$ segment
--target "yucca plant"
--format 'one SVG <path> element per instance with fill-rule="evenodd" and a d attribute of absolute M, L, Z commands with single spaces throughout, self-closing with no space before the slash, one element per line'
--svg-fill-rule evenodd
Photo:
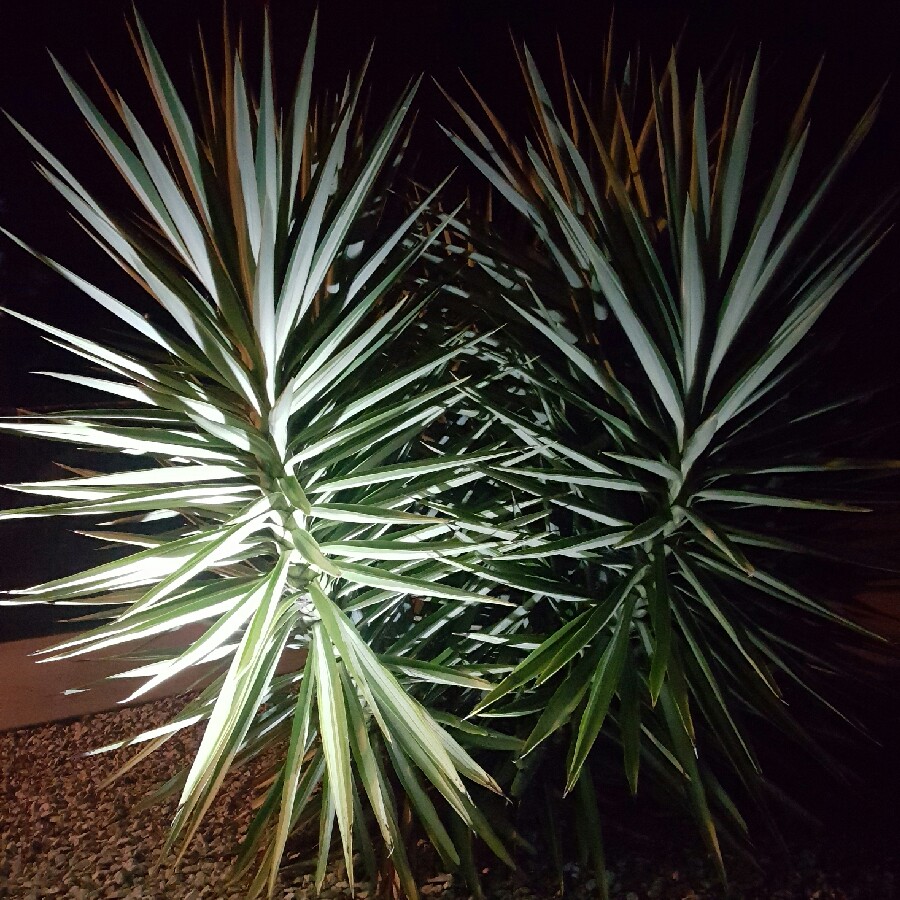
<path fill-rule="evenodd" d="M 758 721 L 770 722 L 828 762 L 783 701 L 792 688 L 820 697 L 821 679 L 838 671 L 828 647 L 852 624 L 784 578 L 780 559 L 805 547 L 779 530 L 782 512 L 856 508 L 819 497 L 836 471 L 887 465 L 825 458 L 803 448 L 804 423 L 834 403 L 798 409 L 797 389 L 815 321 L 876 244 L 892 199 L 851 225 L 815 239 L 809 227 L 831 184 L 872 125 L 875 101 L 832 166 L 799 205 L 793 201 L 813 84 L 803 99 L 777 161 L 759 183 L 748 164 L 760 63 L 719 89 L 699 77 L 686 104 L 674 59 L 642 92 L 634 64 L 615 82 L 607 45 L 600 96 L 585 99 L 563 68 L 567 116 L 560 118 L 527 50 L 520 60 L 537 122 L 536 140 L 520 151 L 478 95 L 496 138 L 461 111 L 477 147 L 452 139 L 535 234 L 525 248 L 505 215 L 437 214 L 439 188 L 404 207 L 401 176 L 414 85 L 374 133 L 360 111 L 361 75 L 337 95 L 311 99 L 315 22 L 290 102 L 275 90 L 267 27 L 258 90 L 247 87 L 244 45 L 224 38 L 221 68 L 201 45 L 197 99 L 183 102 L 139 18 L 132 37 L 162 122 L 144 127 L 122 97 L 103 84 L 115 127 L 60 67 L 67 88 L 140 207 L 132 220 L 114 214 L 17 123 L 88 233 L 140 288 L 122 299 L 33 251 L 127 327 L 116 341 L 102 344 L 12 311 L 91 368 L 53 376 L 114 398 L 104 406 L 1 422 L 3 429 L 98 451 L 96 468 L 70 467 L 71 477 L 10 487 L 61 501 L 6 511 L 0 517 L 83 516 L 98 520 L 81 534 L 130 552 L 100 566 L 19 592 L 14 602 L 63 602 L 108 607 L 99 626 L 45 654 L 47 660 L 104 650 L 129 658 L 139 697 L 178 673 L 196 669 L 198 693 L 167 727 L 114 743 L 139 747 L 130 768 L 184 727 L 205 722 L 198 755 L 155 795 L 181 794 L 167 849 L 187 845 L 230 768 L 274 751 L 236 867 L 252 895 L 273 889 L 290 835 L 309 837 L 318 885 L 332 856 L 334 824 L 351 882 L 360 855 L 385 892 L 417 897 L 410 819 L 449 868 L 462 870 L 478 894 L 473 834 L 509 864 L 509 846 L 529 847 L 497 794 L 508 792 L 530 813 L 542 805 L 552 856 L 564 859 L 556 828 L 564 802 L 575 809 L 579 847 L 605 879 L 596 778 L 609 778 L 610 750 L 621 755 L 631 791 L 647 782 L 690 807 L 721 870 L 718 834 L 743 831 L 734 786 L 765 807 L 770 792 L 753 739 Z M 145 638 L 198 623 L 203 635 L 178 652 L 148 655 L 134 649 Z M 305 652 L 298 672 L 278 668 L 288 648 Z"/>
<path fill-rule="evenodd" d="M 492 741 L 491 730 L 467 725 L 452 712 L 469 708 L 490 684 L 451 644 L 435 648 L 434 636 L 474 628 L 486 609 L 510 605 L 476 572 L 519 512 L 500 503 L 454 515 L 460 497 L 477 495 L 481 465 L 506 454 L 479 430 L 451 432 L 438 420 L 462 394 L 447 369 L 475 345 L 420 318 L 431 290 L 412 269 L 440 228 L 427 235 L 418 222 L 431 197 L 408 214 L 394 199 L 414 86 L 407 91 L 377 133 L 360 114 L 361 75 L 339 95 L 312 102 L 314 23 L 295 90 L 284 107 L 275 91 L 267 27 L 258 92 L 248 87 L 242 42 L 236 53 L 225 30 L 222 73 L 203 47 L 194 115 L 183 102 L 142 22 L 136 19 L 132 37 L 165 131 L 160 144 L 122 97 L 104 85 L 116 127 L 58 65 L 60 74 L 90 128 L 139 204 L 136 218 L 111 213 L 52 153 L 16 124 L 40 156 L 39 170 L 68 201 L 86 232 L 137 284 L 135 296 L 116 297 L 61 264 L 31 251 L 127 327 L 119 342 L 101 343 L 8 310 L 88 365 L 79 374 L 47 373 L 114 398 L 104 406 L 4 421 L 5 430 L 98 451 L 96 469 L 71 469 L 71 478 L 10 486 L 16 491 L 58 498 L 58 503 L 9 509 L 2 519 L 77 515 L 97 522 L 82 534 L 130 552 L 87 570 L 17 592 L 16 602 L 83 603 L 108 607 L 107 622 L 48 651 L 49 661 L 104 649 L 134 661 L 126 676 L 142 680 L 134 699 L 179 673 L 203 664 L 200 692 L 167 727 L 116 743 L 142 745 L 129 767 L 195 722 L 206 723 L 197 756 L 157 796 L 181 792 L 168 847 L 186 846 L 230 768 L 276 747 L 278 764 L 262 794 L 237 870 L 255 872 L 249 894 L 273 889 L 288 836 L 304 829 L 315 836 L 319 885 L 330 857 L 335 820 L 351 883 L 356 850 L 408 898 L 418 894 L 398 821 L 411 810 L 447 864 L 456 867 L 474 831 L 507 860 L 508 856 L 465 785 L 497 792 L 497 783 L 463 746 Z M 201 622 L 204 633 L 178 653 L 128 656 L 136 641 Z M 301 671 L 276 672 L 286 647 L 306 651 Z M 155 313 L 141 315 L 142 295 L 156 301 Z M 419 439 L 432 426 L 431 444 Z"/>
<path fill-rule="evenodd" d="M 567 600 L 544 598 L 528 611 L 503 658 L 517 666 L 479 702 L 473 720 L 492 715 L 523 741 L 513 793 L 529 795 L 541 781 L 563 794 L 579 789 L 579 831 L 595 822 L 596 791 L 584 788 L 597 773 L 608 776 L 609 749 L 617 746 L 632 793 L 641 770 L 691 809 L 724 880 L 718 833 L 738 835 L 746 829 L 734 792 L 738 787 L 765 808 L 772 795 L 753 739 L 763 725 L 773 725 L 824 762 L 828 758 L 785 702 L 785 690 L 823 702 L 821 683 L 838 672 L 836 645 L 859 628 L 782 576 L 783 558 L 803 551 L 781 512 L 859 509 L 833 499 L 835 471 L 887 467 L 886 462 L 833 459 L 804 443 L 808 421 L 836 404 L 830 396 L 800 407 L 802 380 L 814 348 L 809 335 L 829 303 L 878 243 L 893 197 L 887 197 L 851 223 L 815 219 L 828 190 L 867 133 L 879 107 L 875 99 L 830 167 L 798 202 L 797 173 L 809 135 L 807 116 L 815 75 L 771 167 L 754 169 L 749 153 L 756 111 L 760 59 L 719 88 L 700 77 L 686 91 L 673 56 L 660 77 L 646 77 L 631 61 L 617 78 L 607 44 L 598 95 L 586 98 L 562 66 L 566 114 L 559 115 L 529 52 L 519 58 L 534 116 L 534 135 L 520 148 L 478 94 L 485 127 L 453 102 L 471 134 L 449 137 L 488 181 L 493 197 L 486 211 L 457 221 L 452 259 L 468 257 L 464 283 L 455 287 L 488 324 L 504 322 L 505 341 L 484 344 L 481 380 L 464 387 L 484 422 L 502 426 L 537 455 L 526 464 L 484 468 L 519 497 L 541 500 L 549 514 L 544 542 L 509 553 L 503 565 L 531 565 L 533 576 L 569 584 Z M 513 245 L 507 203 L 533 228 L 533 240 Z"/>

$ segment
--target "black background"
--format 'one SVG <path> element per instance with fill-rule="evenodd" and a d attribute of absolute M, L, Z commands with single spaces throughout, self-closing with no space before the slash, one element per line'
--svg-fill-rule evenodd
<path fill-rule="evenodd" d="M 615 8 L 615 43 L 619 64 L 640 43 L 644 71 L 648 58 L 660 70 L 678 39 L 682 76 L 688 84 L 697 68 L 707 71 L 723 57 L 730 63 L 762 50 L 762 84 L 750 168 L 763 173 L 818 60 L 826 61 L 812 109 L 813 128 L 802 171 L 811 179 L 827 164 L 874 95 L 888 81 L 880 118 L 847 176 L 838 183 L 833 211 L 864 210 L 878 197 L 900 185 L 900 85 L 890 81 L 900 59 L 900 31 L 893 17 L 895 3 L 865 0 L 851 4 L 630 0 Z M 328 0 L 321 4 L 314 88 L 336 90 L 360 66 L 374 40 L 369 76 L 373 114 L 386 112 L 411 78 L 423 73 L 414 143 L 418 149 L 417 178 L 431 184 L 457 166 L 450 192 L 481 188 L 480 178 L 442 135 L 435 122 L 457 127 L 457 118 L 434 84 L 435 79 L 470 109 L 474 106 L 460 74 L 462 69 L 514 134 L 523 137 L 529 125 L 528 103 L 510 38 L 526 42 L 552 90 L 558 86 L 557 35 L 572 73 L 585 88 L 599 79 L 601 50 L 609 29 L 612 5 L 571 0 L 496 0 L 440 2 L 433 0 Z M 57 154 L 86 185 L 118 208 L 133 209 L 133 200 L 88 130 L 51 64 L 49 49 L 102 106 L 105 101 L 91 62 L 143 119 L 155 122 L 156 115 L 125 27 L 132 5 L 124 0 L 5 0 L 0 28 L 0 106 Z M 819 328 L 817 340 L 838 342 L 819 375 L 833 396 L 879 385 L 881 391 L 841 423 L 847 451 L 899 457 L 897 365 L 900 319 L 896 274 L 900 240 L 895 230 L 841 295 Z M 32 167 L 33 151 L 8 122 L 0 119 L 0 224 L 115 294 L 141 302 L 135 288 L 74 224 L 63 201 Z M 0 236 L 0 303 L 66 328 L 100 336 L 113 324 L 93 303 Z M 48 368 L 71 370 L 73 362 L 27 327 L 0 312 L 0 412 L 67 404 L 79 398 L 70 388 L 29 373 Z M 95 547 L 67 533 L 63 522 L 35 521 L 5 523 L 0 531 L 0 588 L 17 587 L 71 571 Z M 143 1 L 139 10 L 184 96 L 191 96 L 191 65 L 197 54 L 199 25 L 216 56 L 224 13 L 220 0 L 186 0 L 180 3 Z M 269 5 L 279 84 L 292 88 L 314 10 L 313 3 L 273 0 Z M 73 460 L 66 447 L 0 436 L 0 483 L 58 475 L 51 462 L 60 456 Z M 58 611 L 33 607 L 2 610 L 0 640 L 51 628 Z M 259 0 L 229 3 L 228 19 L 243 26 L 249 48 L 259 48 L 265 4 Z M 0 505 L 20 504 L 21 496 L 2 491 Z"/>
<path fill-rule="evenodd" d="M 509 36 L 526 41 L 552 89 L 558 85 L 556 37 L 562 42 L 570 69 L 582 86 L 598 79 L 601 47 L 609 26 L 611 4 L 569 0 L 497 0 L 440 2 L 330 0 L 321 4 L 316 86 L 335 89 L 360 65 L 373 41 L 376 46 L 369 77 L 374 113 L 387 110 L 411 77 L 423 73 L 415 142 L 420 154 L 417 177 L 431 183 L 458 166 L 450 191 L 480 186 L 479 177 L 443 138 L 434 121 L 457 126 L 455 115 L 433 84 L 434 78 L 462 101 L 471 101 L 458 70 L 465 72 L 516 135 L 528 126 L 528 106 Z M 894 74 L 900 55 L 900 29 L 895 21 L 896 4 L 880 0 L 845 3 L 780 2 L 729 3 L 718 0 L 628 0 L 615 9 L 615 42 L 620 60 L 640 42 L 643 56 L 661 69 L 680 34 L 683 79 L 689 84 L 696 67 L 707 71 L 723 54 L 729 62 L 763 49 L 763 76 L 757 128 L 750 159 L 773 151 L 817 61 L 824 55 L 825 66 L 812 110 L 813 129 L 802 169 L 810 177 L 824 166 L 879 88 Z M 24 124 L 92 188 L 114 203 L 127 208 L 131 200 L 69 98 L 47 55 L 48 48 L 101 105 L 104 99 L 91 67 L 91 60 L 137 112 L 155 118 L 124 24 L 132 5 L 124 0 L 5 0 L 0 23 L 0 106 Z M 91 279 L 133 296 L 133 289 L 72 223 L 64 203 L 31 167 L 33 152 L 9 124 L 0 120 L 0 224 L 74 268 L 89 266 Z M 900 333 L 895 271 L 900 239 L 892 233 L 837 305 L 829 327 L 848 333 L 832 362 L 836 388 L 888 383 L 896 379 L 895 352 Z M 104 327 L 89 303 L 0 237 L 0 301 L 65 326 Z M 138 7 L 182 91 L 190 95 L 191 59 L 196 57 L 198 23 L 216 51 L 223 17 L 221 0 L 187 0 L 177 3 L 143 1 Z M 900 85 L 889 83 L 878 123 L 849 174 L 837 187 L 842 205 L 866 204 L 899 184 Z M 0 322 L 0 405 L 4 410 L 59 400 L 49 382 L 25 374 L 52 357 L 25 327 L 4 318 Z M 274 51 L 283 85 L 291 88 L 313 11 L 313 3 L 272 0 Z M 258 47 L 264 2 L 249 0 L 229 3 L 229 18 L 243 23 L 250 47 Z M 879 414 L 889 414 L 896 403 L 896 392 L 882 396 Z M 10 461 L 1 461 L 4 481 Z"/>
<path fill-rule="evenodd" d="M 571 70 L 582 86 L 599 77 L 600 54 L 612 11 L 608 3 L 527 0 L 471 2 L 329 0 L 321 4 L 316 87 L 339 88 L 348 72 L 357 70 L 374 40 L 375 50 L 369 77 L 374 113 L 386 110 L 412 76 L 423 73 L 416 133 L 419 179 L 433 182 L 458 165 L 451 191 L 479 185 L 479 177 L 443 138 L 434 121 L 457 126 L 455 115 L 432 83 L 436 79 L 462 101 L 470 101 L 458 70 L 465 72 L 515 134 L 528 128 L 528 106 L 509 36 L 526 41 L 552 88 L 558 83 L 556 36 L 560 37 Z M 707 70 L 724 54 L 728 62 L 763 50 L 763 76 L 757 128 L 751 157 L 773 151 L 817 61 L 824 55 L 825 67 L 812 111 L 813 130 L 802 168 L 808 176 L 826 163 L 900 59 L 900 29 L 894 19 L 896 3 L 869 0 L 854 3 L 766 2 L 748 3 L 630 0 L 615 9 L 615 40 L 620 61 L 640 41 L 643 56 L 661 69 L 680 34 L 683 77 L 689 84 L 695 68 Z M 132 200 L 91 136 L 51 65 L 48 48 L 98 102 L 104 99 L 91 67 L 91 60 L 137 112 L 155 119 L 124 24 L 132 5 L 124 0 L 5 0 L 0 27 L 0 106 L 26 126 L 91 187 L 115 204 L 128 207 Z M 64 203 L 31 167 L 33 152 L 9 124 L 0 120 L 0 224 L 74 268 L 88 269 L 92 279 L 133 296 L 134 291 L 71 221 Z M 900 242 L 893 233 L 838 304 L 832 325 L 848 334 L 833 362 L 837 387 L 892 382 L 896 376 L 895 351 L 900 334 L 895 272 Z M 4 305 L 50 318 L 61 325 L 104 327 L 89 303 L 0 237 L 0 296 Z M 137 5 L 178 84 L 190 95 L 191 59 L 196 57 L 198 23 L 216 50 L 223 12 L 220 0 L 187 0 L 177 3 L 146 1 Z M 850 173 L 837 187 L 843 205 L 865 204 L 899 184 L 900 86 L 888 83 L 880 119 Z M 25 374 L 49 356 L 26 328 L 5 318 L 0 319 L 0 407 L 32 406 L 57 400 L 52 384 Z M 283 85 L 291 87 L 312 15 L 313 3 L 273 0 L 271 6 L 275 52 Z M 264 2 L 249 0 L 228 4 L 231 21 L 242 21 L 251 47 L 258 46 Z M 882 399 L 885 414 L 897 399 Z"/>

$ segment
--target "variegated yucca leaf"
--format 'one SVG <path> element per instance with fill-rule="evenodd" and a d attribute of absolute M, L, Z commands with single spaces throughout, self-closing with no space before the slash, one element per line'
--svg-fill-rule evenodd
<path fill-rule="evenodd" d="M 15 602 L 108 604 L 109 621 L 48 651 L 48 659 L 129 648 L 160 633 L 201 624 L 200 636 L 180 652 L 143 657 L 123 677 L 141 679 L 131 699 L 196 666 L 205 689 L 170 726 L 132 740 L 152 752 L 181 727 L 206 722 L 196 759 L 161 792 L 181 791 L 169 844 L 186 846 L 231 766 L 278 745 L 283 755 L 245 844 L 241 869 L 261 859 L 251 893 L 273 889 L 286 841 L 294 830 L 320 818 L 320 884 L 335 821 L 351 881 L 355 849 L 378 833 L 408 897 L 417 896 L 399 827 L 398 798 L 405 796 L 449 866 L 460 861 L 444 822 L 448 816 L 487 841 L 504 858 L 507 854 L 470 797 L 466 781 L 493 792 L 498 786 L 454 736 L 466 740 L 461 719 L 438 721 L 422 703 L 450 693 L 453 708 L 466 709 L 489 686 L 476 662 L 457 667 L 429 641 L 457 626 L 472 627 L 493 603 L 506 613 L 498 582 L 478 572 L 498 552 L 499 536 L 515 537 L 519 511 L 503 501 L 455 516 L 456 499 L 484 477 L 481 467 L 526 459 L 476 431 L 426 444 L 419 437 L 463 397 L 448 366 L 474 349 L 471 336 L 438 333 L 420 317 L 430 291 L 411 271 L 431 240 L 418 224 L 431 196 L 404 217 L 391 200 L 409 133 L 410 86 L 380 129 L 373 132 L 359 113 L 361 76 L 340 95 L 316 104 L 311 90 L 315 23 L 292 96 L 275 93 L 267 27 L 259 85 L 248 85 L 243 51 L 233 51 L 226 28 L 222 72 L 203 48 L 196 117 L 180 96 L 140 18 L 135 21 L 134 43 L 164 127 L 165 143 L 156 143 L 122 96 L 108 89 L 105 114 L 61 68 L 59 73 L 92 132 L 134 195 L 138 216 L 128 220 L 111 211 L 52 153 L 16 124 L 39 155 L 41 172 L 69 202 L 86 231 L 158 306 L 150 315 L 55 261 L 31 251 L 119 320 L 126 334 L 115 345 L 70 333 L 10 310 L 82 361 L 78 373 L 46 373 L 108 396 L 106 406 L 4 421 L 2 429 L 99 452 L 97 468 L 57 480 L 8 486 L 53 500 L 2 512 L 2 519 L 71 515 L 90 520 L 83 533 L 129 553 L 83 571 L 18 592 Z M 283 673 L 278 668 L 286 647 L 307 651 L 303 670 Z"/>
<path fill-rule="evenodd" d="M 836 644 L 836 630 L 854 625 L 780 577 L 780 556 L 804 549 L 768 521 L 782 510 L 854 510 L 860 507 L 821 498 L 830 487 L 817 473 L 893 467 L 892 462 L 832 460 L 801 445 L 807 411 L 790 402 L 810 349 L 809 334 L 829 303 L 877 244 L 894 197 L 886 197 L 854 226 L 832 230 L 815 217 L 829 189 L 870 128 L 879 100 L 865 112 L 832 165 L 810 189 L 797 186 L 797 173 L 809 135 L 808 112 L 815 75 L 770 169 L 755 168 L 749 152 L 757 111 L 759 60 L 724 84 L 682 83 L 674 54 L 660 77 L 637 70 L 631 59 L 619 78 L 613 72 L 610 41 L 604 52 L 600 90 L 586 98 L 562 65 L 565 107 L 556 105 L 526 48 L 518 53 L 535 123 L 530 140 L 519 148 L 477 93 L 488 128 L 451 101 L 471 135 L 446 134 L 487 180 L 498 202 L 453 223 L 452 261 L 469 254 L 465 283 L 453 287 L 490 324 L 506 320 L 507 344 L 482 344 L 482 363 L 492 373 L 461 387 L 485 421 L 536 452 L 528 464 L 484 468 L 522 498 L 539 499 L 548 513 L 545 541 L 510 552 L 503 563 L 538 559 L 582 598 L 565 605 L 547 597 L 533 608 L 531 652 L 479 702 L 475 714 L 511 717 L 523 739 L 519 774 L 552 779 L 539 760 L 548 737 L 566 735 L 565 789 L 575 789 L 601 733 L 620 743 L 628 785 L 636 791 L 640 763 L 688 803 L 721 870 L 718 830 L 743 831 L 745 823 L 714 772 L 732 770 L 747 793 L 764 806 L 767 788 L 752 741 L 754 721 L 769 721 L 822 756 L 787 708 L 782 688 L 799 686 L 821 701 L 814 672 L 835 673 L 826 643 Z M 529 222 L 535 237 L 523 248 L 503 238 L 508 225 L 499 197 Z"/>

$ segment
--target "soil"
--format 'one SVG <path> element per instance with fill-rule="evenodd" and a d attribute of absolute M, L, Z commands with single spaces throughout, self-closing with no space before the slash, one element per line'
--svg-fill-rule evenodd
<path fill-rule="evenodd" d="M 104 790 L 98 786 L 128 755 L 126 750 L 88 757 L 82 754 L 120 736 L 162 724 L 184 702 L 173 698 L 65 722 L 0 733 L 0 897 L 30 900 L 58 897 L 86 900 L 95 898 L 244 899 L 246 891 L 228 881 L 229 863 L 250 816 L 244 801 L 254 772 L 242 771 L 229 778 L 178 868 L 157 862 L 175 800 L 132 816 L 131 807 L 176 770 L 179 762 L 198 745 L 199 730 L 182 732 L 120 780 Z M 900 886 L 900 846 L 890 833 L 890 819 L 860 821 L 861 810 L 847 807 L 847 814 L 817 832 L 803 829 L 790 837 L 786 854 L 763 842 L 755 848 L 755 865 L 738 855 L 729 854 L 730 897 L 764 900 L 792 900 L 796 898 L 882 900 L 895 897 Z M 611 896 L 620 900 L 697 900 L 727 896 L 698 845 L 691 825 L 667 816 L 617 814 L 608 825 L 607 851 Z M 591 875 L 570 864 L 562 886 L 547 879 L 537 867 L 513 875 L 499 867 L 483 871 L 486 900 L 544 900 L 555 897 L 587 898 L 599 896 Z M 471 894 L 452 874 L 436 872 L 421 883 L 422 896 L 461 900 Z M 352 894 L 340 866 L 329 872 L 321 897 L 374 899 L 373 885 L 360 881 Z M 309 874 L 284 873 L 275 896 L 283 900 L 315 897 Z"/>

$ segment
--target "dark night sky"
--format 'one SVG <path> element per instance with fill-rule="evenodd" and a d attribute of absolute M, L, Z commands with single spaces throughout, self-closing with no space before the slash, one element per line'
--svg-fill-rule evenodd
<path fill-rule="evenodd" d="M 374 38 L 376 46 L 370 81 L 376 106 L 390 104 L 410 77 L 424 71 L 417 133 L 422 178 L 434 180 L 459 163 L 458 185 L 479 180 L 453 152 L 433 123 L 436 118 L 455 125 L 454 116 L 431 82 L 433 76 L 462 99 L 466 92 L 457 69 L 462 69 L 513 127 L 526 125 L 526 104 L 508 33 L 525 40 L 551 81 L 556 74 L 555 35 L 560 34 L 572 71 L 583 85 L 595 76 L 612 4 L 577 0 L 454 0 L 326 0 L 321 4 L 317 83 L 336 86 L 359 65 Z M 707 70 L 730 43 L 728 58 L 751 55 L 761 43 L 764 57 L 760 118 L 780 122 L 796 102 L 815 63 L 824 52 L 826 65 L 813 113 L 813 138 L 805 158 L 808 172 L 825 162 L 900 59 L 900 33 L 888 0 L 860 0 L 849 5 L 792 0 L 730 3 L 719 0 L 626 0 L 616 8 L 616 42 L 622 50 L 638 43 L 659 66 L 684 27 L 682 59 L 686 73 L 699 66 Z M 123 24 L 132 4 L 123 0 L 5 0 L 0 38 L 0 105 L 24 123 L 88 183 L 126 204 L 131 200 L 119 186 L 101 150 L 93 143 L 49 61 L 48 47 L 96 98 L 99 93 L 87 56 L 140 112 L 148 98 Z M 62 202 L 30 166 L 31 151 L 8 124 L 0 121 L 0 223 L 72 265 L 90 260 L 91 274 L 115 286 L 119 277 L 73 226 Z M 862 383 L 893 378 L 893 348 L 900 337 L 896 298 L 881 297 L 894 289 L 891 272 L 900 244 L 893 236 L 856 285 L 850 314 L 840 323 L 851 329 L 843 348 L 843 376 Z M 181 86 L 189 92 L 189 60 L 196 49 L 198 21 L 208 35 L 219 35 L 222 0 L 184 0 L 177 4 L 145 0 L 137 5 Z M 51 316 L 59 324 L 84 322 L 90 306 L 4 242 L 0 246 L 0 294 L 5 304 Z M 899 182 L 900 85 L 889 85 L 881 119 L 844 188 L 849 203 L 860 191 L 872 194 Z M 23 372 L 31 366 L 21 353 L 35 344 L 22 326 L 0 319 L 0 408 L 43 402 L 48 388 Z M 303 0 L 271 0 L 275 49 L 286 76 L 293 76 L 314 6 Z M 263 0 L 229 3 L 231 17 L 243 20 L 252 39 L 259 34 Z"/>
<path fill-rule="evenodd" d="M 616 42 L 623 49 L 639 43 L 660 67 L 683 27 L 683 71 L 710 67 L 731 42 L 727 57 L 751 56 L 762 43 L 764 64 L 760 116 L 780 123 L 790 114 L 821 54 L 827 61 L 813 111 L 813 142 L 805 160 L 813 171 L 830 157 L 882 83 L 893 74 L 879 122 L 844 187 L 843 202 L 899 184 L 900 86 L 896 82 L 900 43 L 892 1 L 862 0 L 848 4 L 792 0 L 732 3 L 718 0 L 620 0 L 616 13 Z M 377 107 L 391 104 L 410 77 L 424 71 L 416 139 L 422 156 L 421 177 L 434 180 L 458 164 L 457 184 L 479 182 L 434 126 L 435 118 L 455 126 L 454 115 L 429 79 L 433 76 L 464 100 L 460 67 L 514 128 L 527 125 L 526 101 L 508 34 L 526 41 L 552 84 L 556 71 L 555 35 L 560 34 L 571 70 L 582 85 L 596 77 L 612 4 L 577 0 L 321 0 L 317 85 L 339 87 L 348 71 L 357 69 L 373 39 L 377 43 L 369 81 Z M 46 53 L 48 47 L 96 99 L 102 95 L 87 61 L 90 54 L 107 80 L 141 111 L 149 98 L 125 30 L 128 0 L 4 0 L 0 38 L 0 104 L 42 140 L 88 184 L 125 205 L 130 201 L 61 85 Z M 134 290 L 70 220 L 63 202 L 31 167 L 31 151 L 7 122 L 0 120 L 0 224 L 110 289 Z M 838 304 L 830 327 L 847 331 L 840 353 L 832 356 L 833 382 L 839 387 L 897 381 L 896 347 L 900 341 L 900 316 L 894 275 L 900 240 L 893 234 Z M 0 238 L 0 302 L 74 330 L 107 327 L 85 299 Z M 175 77 L 187 94 L 198 20 L 208 35 L 219 35 L 222 0 L 139 0 L 138 6 Z M 26 373 L 53 363 L 52 351 L 24 326 L 0 314 L 0 412 L 57 401 L 49 382 Z M 65 543 L 48 559 L 45 549 L 61 530 L 57 522 L 6 525 L 0 540 L 0 585 L 25 583 L 36 569 L 61 573 L 67 569 Z M 296 70 L 314 5 L 306 0 L 271 0 L 275 52 L 287 80 Z M 0 438 L 0 482 L 45 476 L 55 448 Z M 244 20 L 253 46 L 261 28 L 263 0 L 231 0 L 230 16 Z M 897 388 L 891 388 L 862 417 L 896 422 Z M 900 454 L 894 427 L 883 450 Z"/>

